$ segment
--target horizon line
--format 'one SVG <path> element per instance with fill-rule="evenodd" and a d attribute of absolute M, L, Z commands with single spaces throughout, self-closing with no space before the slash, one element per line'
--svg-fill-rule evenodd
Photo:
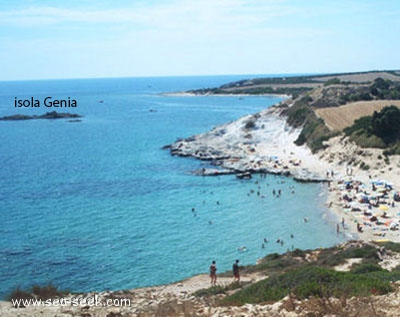
<path fill-rule="evenodd" d="M 362 73 L 383 72 L 400 72 L 400 69 L 375 69 L 373 70 L 347 71 L 331 72 L 311 72 L 309 73 L 305 72 L 287 73 L 289 72 L 277 73 L 242 73 L 211 74 L 203 74 L 181 75 L 151 75 L 129 76 L 111 76 L 87 77 L 47 78 L 13 79 L 0 79 L 0 82 L 10 82 L 33 81 L 59 81 L 66 80 L 64 81 L 75 80 L 89 80 L 116 79 L 122 79 L 145 78 L 163 78 L 196 77 L 209 77 L 232 76 L 267 76 L 269 77 L 274 76 L 278 77 L 287 76 L 322 76 L 337 75 L 358 74 Z"/>

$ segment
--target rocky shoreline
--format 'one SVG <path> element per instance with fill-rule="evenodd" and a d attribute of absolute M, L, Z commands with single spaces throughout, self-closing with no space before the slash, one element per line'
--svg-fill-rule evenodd
<path fill-rule="evenodd" d="M 398 306 L 400 302 L 400 286 L 399 282 L 391 283 L 394 291 L 385 295 L 375 295 L 368 297 L 344 297 L 345 302 L 343 306 L 343 299 L 329 297 L 329 306 L 321 299 L 316 297 L 302 300 L 289 296 L 273 303 L 247 304 L 241 306 L 229 305 L 221 305 L 221 301 L 224 297 L 261 280 L 268 278 L 267 272 L 242 273 L 241 283 L 230 291 L 214 295 L 196 295 L 196 291 L 203 290 L 210 287 L 210 277 L 206 274 L 197 275 L 185 280 L 170 284 L 124 291 L 107 291 L 99 293 L 68 294 L 53 300 L 52 305 L 48 304 L 16 308 L 12 306 L 11 302 L 0 302 L 0 316 L 9 317 L 17 316 L 21 317 L 42 316 L 67 317 L 79 316 L 92 317 L 116 317 L 129 316 L 133 317 L 168 316 L 194 316 L 199 317 L 216 316 L 239 316 L 248 317 L 271 316 L 324 316 L 341 313 L 347 316 L 397 316 Z M 400 253 L 389 251 L 384 254 L 379 265 L 389 271 L 400 264 Z M 356 242 L 352 241 L 340 246 L 341 249 L 352 248 L 362 248 L 366 246 L 372 246 L 378 250 L 378 246 L 364 242 Z M 218 275 L 217 285 L 222 288 L 232 286 L 232 277 L 224 275 Z M 336 271 L 349 271 L 353 263 L 360 262 L 361 258 L 355 258 L 335 267 Z M 317 259 L 319 250 L 308 250 L 307 262 L 311 264 Z M 82 305 L 67 304 L 77 298 L 82 299 Z"/>
<path fill-rule="evenodd" d="M 242 175 L 246 173 L 263 173 L 289 176 L 298 181 L 307 182 L 323 182 L 329 180 L 320 169 L 310 168 L 310 164 L 317 163 L 315 158 L 310 161 L 313 156 L 310 150 L 306 146 L 296 147 L 293 142 L 298 136 L 301 130 L 292 128 L 287 125 L 285 118 L 280 115 L 281 111 L 280 107 L 275 106 L 256 114 L 246 116 L 234 122 L 216 127 L 211 131 L 184 139 L 179 140 L 172 144 L 165 147 L 170 150 L 171 155 L 186 157 L 192 157 L 204 161 L 208 161 L 212 168 L 205 168 L 195 171 L 196 175 L 210 176 L 230 174 Z"/>

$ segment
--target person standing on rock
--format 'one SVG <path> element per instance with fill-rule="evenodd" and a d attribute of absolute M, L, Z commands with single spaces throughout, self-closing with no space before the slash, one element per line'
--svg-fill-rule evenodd
<path fill-rule="evenodd" d="M 234 279 L 234 281 L 240 282 L 240 278 L 239 265 L 239 260 L 236 260 L 232 267 L 233 271 Z"/>
<path fill-rule="evenodd" d="M 217 277 L 216 273 L 217 269 L 216 266 L 216 262 L 214 261 L 212 261 L 212 264 L 210 266 L 210 274 L 211 282 L 211 286 L 215 286 L 216 285 Z"/>

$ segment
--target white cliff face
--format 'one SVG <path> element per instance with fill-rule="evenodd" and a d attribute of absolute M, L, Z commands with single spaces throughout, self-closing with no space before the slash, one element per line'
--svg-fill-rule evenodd
<path fill-rule="evenodd" d="M 216 127 L 208 132 L 191 137 L 187 139 L 178 141 L 170 146 L 172 155 L 189 156 L 204 160 L 211 160 L 217 165 L 234 172 L 242 172 L 246 171 L 257 172 L 282 173 L 290 175 L 301 180 L 323 180 L 327 165 L 322 163 L 306 146 L 298 146 L 294 144 L 301 130 L 292 128 L 288 126 L 284 117 L 279 116 L 280 108 L 273 107 L 256 114 L 243 117 L 231 123 Z"/>

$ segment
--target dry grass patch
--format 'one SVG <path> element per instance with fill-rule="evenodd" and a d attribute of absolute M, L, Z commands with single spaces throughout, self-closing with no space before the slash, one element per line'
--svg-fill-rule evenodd
<path fill-rule="evenodd" d="M 372 115 L 374 111 L 380 111 L 386 106 L 394 105 L 400 108 L 400 100 L 379 100 L 375 101 L 362 101 L 351 103 L 341 106 L 337 107 L 316 109 L 315 112 L 317 116 L 322 118 L 329 129 L 333 131 L 338 130 L 340 131 L 347 127 L 351 126 L 355 122 L 353 121 L 357 119 L 364 116 Z"/>

